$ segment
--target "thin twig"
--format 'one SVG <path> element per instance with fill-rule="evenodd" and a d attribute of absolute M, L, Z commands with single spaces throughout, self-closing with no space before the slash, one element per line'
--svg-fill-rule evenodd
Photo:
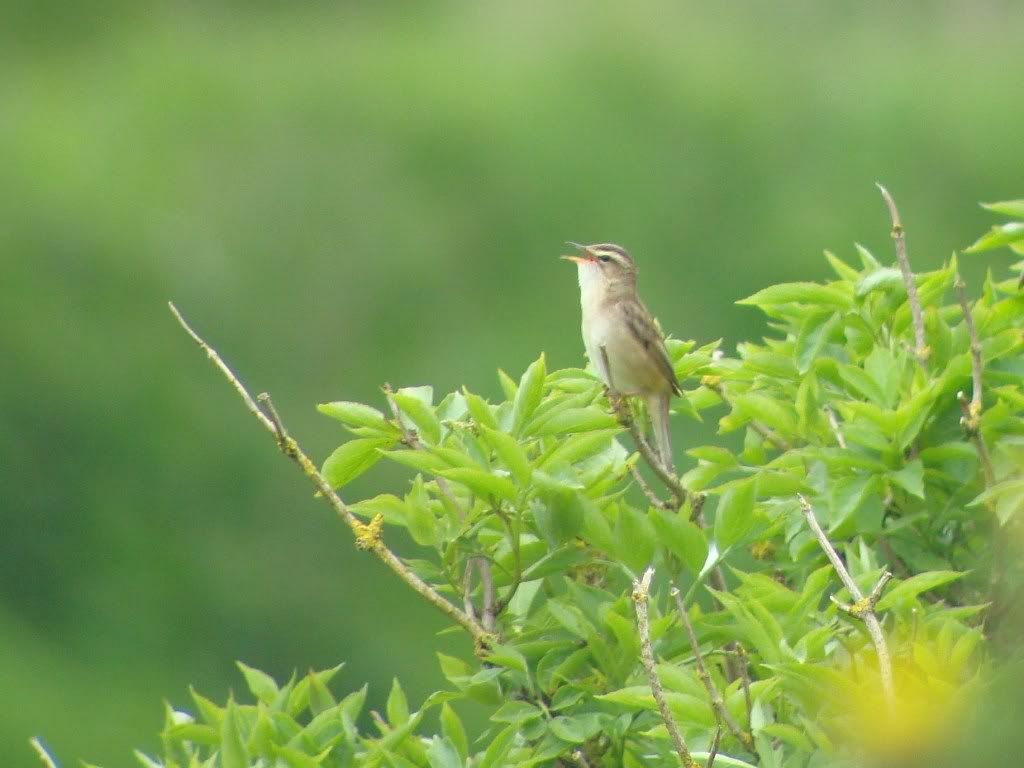
<path fill-rule="evenodd" d="M 735 643 L 737 657 L 739 662 L 741 685 L 743 692 L 748 725 L 750 723 L 752 715 L 752 701 L 750 685 L 749 664 L 746 651 L 742 645 Z"/>
<path fill-rule="evenodd" d="M 581 748 L 577 748 L 572 754 L 573 758 L 574 758 L 581 768 L 590 768 L 590 765 L 583 750 Z"/>
<path fill-rule="evenodd" d="M 28 740 L 30 745 L 36 753 L 40 760 L 46 768 L 57 768 L 56 764 L 43 746 L 38 737 L 33 737 Z"/>
<path fill-rule="evenodd" d="M 450 619 L 464 628 L 472 637 L 478 646 L 487 646 L 493 637 L 477 622 L 445 598 L 432 586 L 421 579 L 398 557 L 384 545 L 381 536 L 383 517 L 379 515 L 368 523 L 362 523 L 342 500 L 293 438 L 287 437 L 280 439 L 279 435 L 287 435 L 283 424 L 277 425 L 263 413 L 244 385 L 223 361 L 217 352 L 190 327 L 173 303 L 169 303 L 171 311 L 181 326 L 200 347 L 238 393 L 244 403 L 265 429 L 277 438 L 281 452 L 294 461 L 355 535 L 357 547 L 371 551 L 404 582 Z"/>
<path fill-rule="evenodd" d="M 972 425 L 980 426 L 980 419 L 976 419 L 972 414 L 970 402 L 965 394 L 961 391 L 957 393 L 957 398 L 962 414 L 960 422 L 966 433 L 975 445 L 985 479 L 985 486 L 990 487 L 995 484 L 995 476 L 992 461 L 985 442 L 978 427 L 972 429 Z"/>
<path fill-rule="evenodd" d="M 481 623 L 486 631 L 493 632 L 495 625 L 495 593 L 490 560 L 485 557 L 478 557 L 477 563 L 483 595 L 482 600 L 482 610 Z"/>
<path fill-rule="evenodd" d="M 401 442 L 414 450 L 425 450 L 415 430 L 406 428 L 402 420 L 400 409 L 394 397 L 395 391 L 389 383 L 385 383 L 381 388 L 384 394 L 394 418 L 395 424 L 402 434 Z M 435 475 L 434 480 L 438 488 L 457 512 L 461 524 L 466 519 L 466 510 L 453 493 L 446 479 Z"/>
<path fill-rule="evenodd" d="M 632 413 L 625 397 L 617 392 L 611 379 L 611 369 L 606 348 L 601 345 L 600 350 L 605 370 L 608 376 L 607 393 L 609 402 L 620 424 L 629 431 L 640 454 L 670 492 L 675 497 L 674 508 L 678 508 L 685 501 L 686 493 L 677 476 L 665 466 L 659 455 L 647 440 Z"/>
<path fill-rule="evenodd" d="M 463 604 L 465 613 L 473 620 L 477 620 L 474 604 L 472 599 L 474 558 L 470 558 L 466 563 L 464 571 L 463 582 Z"/>
<path fill-rule="evenodd" d="M 650 584 L 654 573 L 654 567 L 648 567 L 640 580 L 635 580 L 632 596 L 635 606 L 640 642 L 641 660 L 649 681 L 652 694 L 680 760 L 685 768 L 695 768 L 696 764 L 688 749 L 666 701 L 657 672 L 651 643 L 648 608 Z"/>
<path fill-rule="evenodd" d="M 723 724 L 734 737 L 750 751 L 754 751 L 753 741 L 749 733 L 743 731 L 726 707 L 720 691 L 708 671 L 701 654 L 699 642 L 691 622 L 679 590 L 674 584 L 669 591 L 675 602 L 678 614 L 689 641 L 692 652 L 695 658 L 695 663 L 698 675 L 707 691 L 720 728 Z"/>
<path fill-rule="evenodd" d="M 977 333 L 971 309 L 966 295 L 965 284 L 958 273 L 954 284 L 962 311 L 969 336 L 970 349 L 972 365 L 972 395 L 969 410 L 973 422 L 967 426 L 976 431 L 982 410 L 983 374 L 982 348 Z"/>
<path fill-rule="evenodd" d="M 722 733 L 722 727 L 720 722 L 716 728 L 715 736 L 709 752 L 707 760 L 705 764 L 705 768 L 713 768 L 714 762 L 717 756 Z"/>
<path fill-rule="evenodd" d="M 830 427 L 839 447 L 843 449 L 847 449 L 847 444 L 843 433 L 839 424 L 835 413 L 831 406 L 826 404 L 824 408 Z"/>
<path fill-rule="evenodd" d="M 915 355 L 919 363 L 924 366 L 930 352 L 926 342 L 922 310 L 916 284 L 907 253 L 905 234 L 894 199 L 888 190 L 881 184 L 876 182 L 888 210 L 892 224 L 891 236 L 894 241 L 897 259 L 907 293 L 911 311 L 913 328 L 915 337 Z"/>
<path fill-rule="evenodd" d="M 653 507 L 670 510 L 675 508 L 672 502 L 661 499 L 645 480 L 633 463 L 629 464 L 629 471 L 634 480 Z"/>
<path fill-rule="evenodd" d="M 804 496 L 800 494 L 799 499 L 802 511 L 812 531 L 842 582 L 855 602 L 850 606 L 843 606 L 833 599 L 837 604 L 853 616 L 863 621 L 876 650 L 883 693 L 889 708 L 895 707 L 895 695 L 891 662 L 885 638 L 875 612 L 875 607 L 887 582 L 892 578 L 892 574 L 885 570 L 867 599 L 849 573 L 839 555 L 820 526 L 810 504 Z"/>
<path fill-rule="evenodd" d="M 279 445 L 283 446 L 288 436 L 280 417 L 269 393 L 264 392 L 257 395 L 257 402 L 263 406 L 275 428 L 275 434 L 278 440 Z"/>
<path fill-rule="evenodd" d="M 759 434 L 768 442 L 782 452 L 788 451 L 791 447 L 785 439 L 776 434 L 768 427 L 755 419 L 751 419 L 747 422 L 753 430 Z M 715 375 L 707 375 L 700 380 L 702 384 L 713 391 L 721 398 L 723 402 L 732 407 L 732 402 L 722 383 L 721 378 Z"/>

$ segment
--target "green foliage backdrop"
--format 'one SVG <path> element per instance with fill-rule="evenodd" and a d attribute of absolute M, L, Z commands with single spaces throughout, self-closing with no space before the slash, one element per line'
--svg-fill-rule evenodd
<path fill-rule="evenodd" d="M 2 45 L 0 147 L 7 180 L 0 192 L 2 244 L 0 475 L 0 675 L 13 705 L 0 722 L 0 752 L 29 764 L 24 737 L 43 730 L 60 755 L 119 765 L 159 727 L 158 692 L 182 702 L 189 682 L 219 700 L 236 681 L 231 661 L 240 657 L 282 679 L 292 670 L 355 661 L 341 674 L 347 688 L 371 682 L 370 705 L 381 709 L 393 674 L 418 702 L 442 683 L 428 638 L 444 624 L 356 549 L 254 431 L 227 392 L 213 385 L 166 316 L 163 301 L 174 296 L 256 387 L 273 391 L 291 426 L 318 456 L 330 452 L 333 438 L 309 404 L 336 399 L 372 401 L 381 382 L 433 383 L 440 393 L 462 386 L 498 399 L 493 369 L 521 370 L 544 348 L 553 370 L 582 364 L 573 277 L 555 258 L 564 239 L 622 241 L 637 254 L 645 296 L 666 328 L 701 345 L 724 336 L 726 350 L 761 333 L 758 318 L 731 303 L 773 282 L 825 276 L 819 249 L 830 246 L 849 260 L 859 238 L 879 257 L 889 249 L 885 216 L 870 184 L 881 177 L 900 199 L 916 269 L 934 270 L 990 222 L 970 201 L 1019 195 L 1019 169 L 1012 164 L 1022 106 L 1014 94 L 1021 10 L 1014 4 L 831 7 L 801 4 L 769 15 L 664 3 L 636 10 L 591 4 L 366 9 L 273 11 L 221 6 L 163 9 L 88 2 L 75 10 L 33 2 L 10 7 Z M 350 487 L 356 498 L 398 486 L 405 474 L 382 465 Z M 709 429 L 677 419 L 677 442 L 691 447 L 707 442 Z M 980 286 L 981 271 L 965 266 L 967 280 Z"/>

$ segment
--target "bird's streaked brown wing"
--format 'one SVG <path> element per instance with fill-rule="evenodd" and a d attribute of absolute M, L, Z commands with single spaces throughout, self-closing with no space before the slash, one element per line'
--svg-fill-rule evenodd
<path fill-rule="evenodd" d="M 670 384 L 673 393 L 681 394 L 680 386 L 670 359 L 661 333 L 649 311 L 640 302 L 627 300 L 619 303 L 622 312 L 627 326 L 634 337 L 655 362 L 659 370 Z"/>

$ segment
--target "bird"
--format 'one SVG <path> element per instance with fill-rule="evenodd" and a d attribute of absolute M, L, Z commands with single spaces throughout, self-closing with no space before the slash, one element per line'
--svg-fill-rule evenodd
<path fill-rule="evenodd" d="M 583 245 L 571 241 L 567 243 L 581 253 L 561 256 L 577 264 L 582 316 L 582 335 L 588 359 L 600 378 L 613 394 L 640 396 L 645 402 L 652 422 L 657 452 L 663 467 L 675 475 L 669 420 L 671 397 L 682 393 L 659 326 L 640 299 L 637 290 L 637 266 L 626 248 L 610 243 Z"/>

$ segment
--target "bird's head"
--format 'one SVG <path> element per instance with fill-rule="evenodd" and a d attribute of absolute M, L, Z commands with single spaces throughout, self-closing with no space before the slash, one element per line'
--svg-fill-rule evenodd
<path fill-rule="evenodd" d="M 581 286 L 595 283 L 608 287 L 631 287 L 635 285 L 637 271 L 635 263 L 629 253 L 621 246 L 609 243 L 604 243 L 585 245 L 573 242 L 566 243 L 577 249 L 579 254 L 565 255 L 561 257 L 577 264 Z"/>

